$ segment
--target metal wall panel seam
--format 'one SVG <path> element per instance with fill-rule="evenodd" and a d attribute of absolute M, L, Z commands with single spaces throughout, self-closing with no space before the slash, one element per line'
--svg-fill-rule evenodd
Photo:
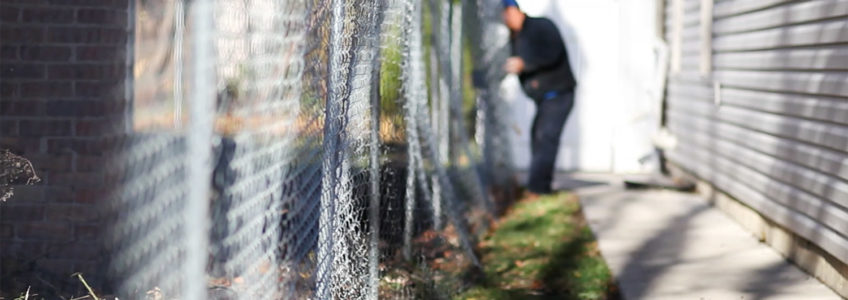
<path fill-rule="evenodd" d="M 818 146 L 830 148 L 837 151 L 845 151 L 848 147 L 848 126 L 839 126 L 817 122 L 777 116 L 765 113 L 758 113 L 740 108 L 724 106 L 720 108 L 721 113 L 716 114 L 716 121 L 727 122 L 772 135 L 788 138 Z M 671 100 L 669 107 L 676 111 L 681 110 L 696 114 L 715 108 L 707 102 L 693 101 L 681 102 L 677 100 Z"/>
<path fill-rule="evenodd" d="M 678 73 L 672 74 L 668 77 L 669 83 L 678 84 L 685 83 L 683 84 L 703 85 L 711 87 L 712 86 L 712 82 L 708 80 L 705 80 L 697 70 L 680 70 Z"/>
<path fill-rule="evenodd" d="M 848 124 L 848 99 L 787 94 L 731 89 L 722 89 L 722 97 L 727 105 L 741 107 L 762 112 L 784 116 L 836 124 L 840 125 L 844 125 Z"/>
<path fill-rule="evenodd" d="M 722 124 L 737 126 L 746 130 L 770 136 L 773 136 L 782 140 L 794 142 L 800 145 L 808 146 L 817 149 L 825 150 L 831 153 L 843 153 L 844 150 L 837 150 L 825 148 L 825 147 L 802 140 L 795 136 L 787 136 L 779 137 L 771 133 L 762 131 L 761 129 L 754 126 L 748 126 L 745 122 L 739 123 L 726 122 Z M 686 108 L 676 108 L 669 111 L 669 115 L 680 114 L 686 114 L 687 117 L 694 118 L 705 117 L 697 113 L 693 113 L 690 109 Z"/>
<path fill-rule="evenodd" d="M 714 62 L 716 69 L 735 69 L 789 71 L 795 70 L 800 71 L 848 71 L 848 45 L 838 45 L 836 46 L 816 46 L 808 48 L 770 49 L 748 52 L 721 52 L 714 54 Z"/>
<path fill-rule="evenodd" d="M 686 69 L 698 69 L 700 66 L 700 53 L 693 53 L 695 54 L 686 55 L 682 56 L 681 61 L 681 68 Z"/>
<path fill-rule="evenodd" d="M 696 7 L 693 9 L 689 9 L 684 11 L 683 19 L 683 28 L 697 28 L 700 23 L 700 7 Z"/>
<path fill-rule="evenodd" d="M 681 49 L 681 56 L 699 56 L 701 51 L 700 46 L 696 43 L 683 43 Z"/>
<path fill-rule="evenodd" d="M 700 31 L 700 24 L 699 19 L 695 19 L 695 21 L 690 24 L 686 24 L 682 28 L 682 33 L 684 38 L 682 42 L 684 43 L 689 43 L 698 44 L 697 40 L 700 36 L 701 32 Z M 698 17 L 698 15 L 694 15 Z"/>
<path fill-rule="evenodd" d="M 808 192 L 797 186 L 787 182 L 777 181 L 758 170 L 744 164 L 744 159 L 733 159 L 726 155 L 722 155 L 712 158 L 712 165 L 716 170 L 723 171 L 731 178 L 739 182 L 743 182 L 750 188 L 765 196 L 770 200 L 794 211 L 799 212 L 814 220 L 847 239 L 845 233 L 848 228 L 848 213 L 845 209 Z"/>
<path fill-rule="evenodd" d="M 743 14 L 717 20 L 714 23 L 714 33 L 718 35 L 747 32 L 759 30 L 769 29 L 791 25 L 796 25 L 809 22 L 819 22 L 825 19 L 830 19 L 839 17 L 848 16 L 848 1 L 842 0 L 818 0 L 820 1 L 798 2 L 789 4 L 751 13 Z"/>
<path fill-rule="evenodd" d="M 809 95 L 800 95 L 728 88 L 723 88 L 720 93 L 723 100 L 722 106 L 736 107 L 764 113 L 810 121 L 814 121 L 837 126 L 843 126 L 848 125 L 848 99 Z M 704 86 L 681 86 L 673 83 L 668 89 L 669 102 L 677 101 L 681 98 L 685 101 L 711 102 L 714 97 L 714 90 Z"/>
<path fill-rule="evenodd" d="M 684 0 L 684 11 L 689 12 L 691 12 L 696 11 L 700 9 L 700 0 Z"/>
<path fill-rule="evenodd" d="M 691 170 L 697 170 L 693 173 L 714 183 L 716 187 L 727 192 L 741 201 L 754 208 L 767 217 L 789 228 L 798 229 L 792 231 L 820 245 L 827 244 L 831 245 L 830 249 L 823 247 L 833 254 L 844 252 L 844 246 L 839 246 L 846 240 L 840 235 L 805 215 L 774 202 L 764 195 L 741 183 L 723 172 L 717 172 L 710 166 L 695 161 L 682 165 Z M 694 149 L 689 151 L 680 151 L 686 155 L 711 159 L 699 150 Z M 670 153 L 672 160 L 679 159 L 681 154 Z M 730 165 L 731 170 L 725 172 L 734 173 L 738 172 Z M 821 237 L 823 232 L 825 238 Z"/>
<path fill-rule="evenodd" d="M 824 201 L 839 205 L 843 210 L 848 209 L 848 181 L 834 176 L 825 174 L 815 169 L 792 162 L 785 158 L 771 156 L 753 148 L 750 143 L 739 143 L 717 133 L 716 126 L 707 132 L 703 132 L 696 130 L 703 126 L 690 118 L 689 120 L 675 124 L 675 126 L 689 126 L 688 129 L 694 129 L 688 134 L 677 138 L 682 141 L 691 141 L 696 140 L 696 144 L 705 145 L 719 155 L 727 156 L 727 158 L 758 172 L 776 181 L 793 186 L 819 197 Z M 676 114 L 675 118 L 680 121 L 681 116 Z"/>
<path fill-rule="evenodd" d="M 827 175 L 838 177 L 848 182 L 848 153 L 834 151 L 829 149 L 818 147 L 795 141 L 781 138 L 745 128 L 734 124 L 722 123 L 713 123 L 715 132 L 723 139 L 745 146 L 749 149 L 780 159 L 789 161 Z M 680 121 L 684 127 L 688 123 L 695 128 L 707 126 L 701 122 L 712 122 L 712 120 L 704 119 L 699 116 L 693 116 L 677 112 L 669 112 L 669 128 L 676 128 Z"/>
<path fill-rule="evenodd" d="M 780 224 L 806 239 L 814 243 L 841 261 L 848 262 L 848 240 L 817 222 L 797 212 L 775 203 L 763 195 L 733 179 L 727 178 L 727 175 L 713 171 L 713 166 L 704 164 L 693 158 L 706 158 L 701 154 L 696 154 L 697 150 L 691 152 L 681 153 L 677 151 L 669 153 L 669 158 L 689 171 L 706 180 L 710 181 L 713 185 L 772 220 Z"/>
<path fill-rule="evenodd" d="M 771 8 L 777 6 L 783 5 L 797 1 L 798 0 L 756 0 L 752 1 L 728 1 L 717 3 L 714 12 L 715 18 L 723 18 L 748 13 L 752 13 L 757 11 Z"/>
<path fill-rule="evenodd" d="M 848 73 L 844 72 L 783 72 L 773 71 L 769 72 L 759 71 L 740 71 L 718 70 L 715 73 L 715 77 L 719 80 L 727 87 L 735 87 L 744 89 L 765 90 L 779 92 L 790 92 L 823 95 L 841 97 L 848 97 Z"/>
<path fill-rule="evenodd" d="M 719 52 L 761 50 L 765 49 L 782 48 L 827 44 L 848 43 L 848 32 L 845 19 L 837 19 L 814 23 L 781 27 L 759 31 L 725 35 L 719 35 L 714 38 L 714 50 Z"/>
<path fill-rule="evenodd" d="M 681 101 L 686 101 L 685 97 L 693 97 L 697 100 L 711 100 L 714 95 L 714 90 L 712 87 L 705 84 L 690 84 L 684 83 L 676 82 L 668 87 L 668 97 L 681 98 L 685 98 Z"/>

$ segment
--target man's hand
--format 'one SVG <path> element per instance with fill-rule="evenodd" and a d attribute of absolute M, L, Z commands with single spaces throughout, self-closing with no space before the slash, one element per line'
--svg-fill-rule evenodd
<path fill-rule="evenodd" d="M 524 68 L 524 61 L 519 57 L 511 57 L 506 60 L 506 62 L 504 65 L 504 69 L 507 73 L 516 74 L 520 73 Z"/>

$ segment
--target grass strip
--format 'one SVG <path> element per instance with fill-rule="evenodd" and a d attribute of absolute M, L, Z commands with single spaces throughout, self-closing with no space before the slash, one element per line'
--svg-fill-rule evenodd
<path fill-rule="evenodd" d="M 578 299 L 585 300 L 608 299 L 619 299 L 618 292 L 609 270 L 600 254 L 594 236 L 586 224 L 577 197 L 568 193 L 560 193 L 517 202 L 499 221 L 493 230 L 479 245 L 485 276 L 474 285 L 453 299 Z"/>

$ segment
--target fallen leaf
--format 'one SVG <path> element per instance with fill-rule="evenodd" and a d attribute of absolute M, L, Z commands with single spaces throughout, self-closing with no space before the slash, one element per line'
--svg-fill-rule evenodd
<path fill-rule="evenodd" d="M 516 266 L 520 267 L 520 268 L 525 266 L 526 264 L 526 262 L 525 261 L 521 261 L 519 260 L 514 262 Z"/>
<path fill-rule="evenodd" d="M 545 286 L 544 282 L 543 282 L 539 280 L 534 280 L 531 286 L 531 289 L 540 290 L 538 289 L 543 289 Z"/>

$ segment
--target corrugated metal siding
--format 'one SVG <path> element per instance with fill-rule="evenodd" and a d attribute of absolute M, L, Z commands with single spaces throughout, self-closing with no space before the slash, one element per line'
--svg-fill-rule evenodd
<path fill-rule="evenodd" d="M 668 77 L 666 124 L 679 140 L 677 148 L 667 154 L 671 161 L 706 180 L 773 220 L 816 244 L 843 262 L 848 263 L 848 0 L 787 1 L 783 0 L 716 0 L 713 7 L 712 38 L 700 34 L 700 0 L 666 0 L 665 37 L 671 44 L 677 31 L 681 33 L 679 52 L 679 68 Z M 700 72 L 701 38 L 711 38 L 712 70 L 706 73 Z M 675 24 L 675 1 L 682 1 L 684 15 Z"/>

